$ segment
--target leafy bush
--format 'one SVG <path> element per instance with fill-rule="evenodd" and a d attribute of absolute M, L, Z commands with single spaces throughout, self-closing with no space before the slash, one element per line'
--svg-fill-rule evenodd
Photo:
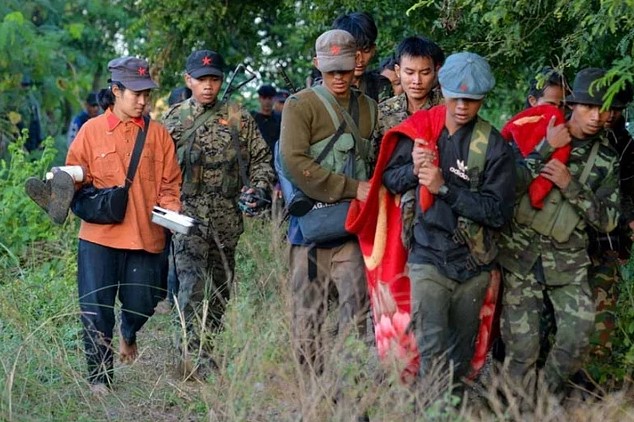
<path fill-rule="evenodd" d="M 48 137 L 43 143 L 43 151 L 40 158 L 32 161 L 29 154 L 23 147 L 26 138 L 24 136 L 9 145 L 10 156 L 0 160 L 0 192 L 2 192 L 0 220 L 2 231 L 1 243 L 6 253 L 10 251 L 16 256 L 20 255 L 24 247 L 36 241 L 49 240 L 56 236 L 51 221 L 43 212 L 25 193 L 24 186 L 26 179 L 33 176 L 44 178 L 45 174 L 50 168 L 56 153 L 53 147 L 54 138 Z"/>

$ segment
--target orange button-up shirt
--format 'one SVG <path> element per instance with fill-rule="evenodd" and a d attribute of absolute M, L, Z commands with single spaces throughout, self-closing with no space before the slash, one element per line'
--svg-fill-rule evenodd
<path fill-rule="evenodd" d="M 151 122 L 149 128 L 136 172 L 130 188 L 127 209 L 124 220 L 118 224 L 94 224 L 82 221 L 78 238 L 105 246 L 120 249 L 143 250 L 153 253 L 161 252 L 165 245 L 165 237 L 164 228 L 151 222 L 152 209 L 156 205 L 175 211 L 180 211 L 180 196 L 181 172 L 176 157 L 174 143 L 166 129 L 159 122 Z M 65 164 L 82 166 L 84 170 L 84 183 L 91 183 L 98 188 L 107 188 L 115 186 L 123 186 L 138 132 L 145 125 L 142 117 L 123 122 L 108 109 L 104 114 L 89 120 L 83 125 L 69 149 Z"/>

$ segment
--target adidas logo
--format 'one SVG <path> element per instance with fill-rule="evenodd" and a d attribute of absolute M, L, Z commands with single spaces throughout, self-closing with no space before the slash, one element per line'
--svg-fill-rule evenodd
<path fill-rule="evenodd" d="M 450 167 L 450 171 L 462 179 L 466 181 L 467 181 L 471 180 L 467 174 L 468 168 L 465 164 L 464 160 L 457 160 L 456 165 L 457 163 L 457 168 L 456 168 L 452 166 Z"/>

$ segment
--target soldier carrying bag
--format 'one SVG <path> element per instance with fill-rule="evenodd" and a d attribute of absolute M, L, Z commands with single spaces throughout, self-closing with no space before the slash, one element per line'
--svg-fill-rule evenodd
<path fill-rule="evenodd" d="M 71 203 L 71 209 L 73 213 L 86 222 L 98 224 L 116 224 L 122 222 L 126 214 L 128 199 L 128 192 L 134 178 L 146 137 L 150 122 L 149 118 L 144 116 L 145 130 L 139 129 L 129 167 L 127 172 L 124 186 L 117 186 L 109 188 L 96 188 L 93 184 L 85 185 L 76 192 Z"/>
<path fill-rule="evenodd" d="M 351 114 L 341 109 L 344 120 L 340 122 L 333 106 L 337 101 L 322 87 L 314 87 L 313 89 L 330 114 L 334 127 L 338 127 L 337 131 L 320 152 L 319 149 L 320 143 L 311 146 L 311 153 L 318 157 L 314 160 L 330 170 L 360 180 L 367 180 L 367 154 L 365 142 L 360 136 L 358 128 L 359 108 L 357 96 L 353 93 L 350 99 Z M 334 203 L 315 202 L 312 209 L 306 214 L 298 219 L 300 229 L 305 240 L 312 243 L 324 243 L 344 238 L 350 235 L 345 229 L 345 223 L 351 200 L 342 200 Z M 351 133 L 342 133 L 347 124 Z"/>

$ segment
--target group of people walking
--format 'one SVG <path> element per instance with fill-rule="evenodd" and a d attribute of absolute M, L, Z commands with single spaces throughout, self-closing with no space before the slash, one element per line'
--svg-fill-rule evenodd
<path fill-rule="evenodd" d="M 633 95 L 626 88 L 607 105 L 603 69 L 589 68 L 578 71 L 571 89 L 562 75 L 545 68 L 533 82 L 525 110 L 507 122 L 501 132 L 478 115 L 496 80 L 486 59 L 469 51 L 446 56 L 437 43 L 417 35 L 402 40 L 395 49 L 393 71 L 403 92 L 391 97 L 391 81 L 365 70 L 376 50 L 377 29 L 371 17 L 363 12 L 341 16 L 316 39 L 314 65 L 322 75 L 318 84 L 287 97 L 282 114 L 277 158 L 278 175 L 273 171 L 271 150 L 248 111 L 218 98 L 226 74 L 222 55 L 210 50 L 196 50 L 186 59 L 184 80 L 193 95 L 169 108 L 160 123 L 142 120 L 150 89 L 155 88 L 146 61 L 124 57 L 109 62 L 111 107 L 82 125 L 68 151 L 67 166 L 81 166 L 83 177 L 74 178 L 71 191 L 89 183 L 100 189 L 123 184 L 139 130 L 147 134 L 124 220 L 118 224 L 81 223 L 78 263 L 79 294 L 91 386 L 103 392 L 112 383 L 114 307 L 117 294 L 122 304 L 120 358 L 131 361 L 136 355 L 136 335 L 163 295 L 165 232 L 150 221 L 153 205 L 196 217 L 200 223 L 190 234 L 174 233 L 169 265 L 179 278 L 178 308 L 185 327 L 178 346 L 183 376 L 191 376 L 215 365 L 208 335 L 219 329 L 234 279 L 236 246 L 243 231 L 243 216 L 268 207 L 277 177 L 285 180 L 310 199 L 310 206 L 292 214 L 289 220 L 289 288 L 292 299 L 292 342 L 299 362 L 319 375 L 325 366 L 324 326 L 332 291 L 336 290 L 338 333 L 365 336 L 367 311 L 377 312 L 365 275 L 390 261 L 372 264 L 349 221 L 353 209 L 367 215 L 379 212 L 377 195 L 387 195 L 401 210 L 394 221 L 387 221 L 388 229 L 401 232 L 386 241 L 404 253 L 403 268 L 392 273 L 406 276 L 406 295 L 393 299 L 406 304 L 420 362 L 417 376 L 425 378 L 435 366 L 452 367 L 456 382 L 469 375 L 480 324 L 480 312 L 488 288 L 502 272 L 501 337 L 505 346 L 505 371 L 520 388 L 536 391 L 540 348 L 548 350 L 541 372 L 550 391 L 562 392 L 569 378 L 584 364 L 591 341 L 596 353 L 609 353 L 616 279 L 620 260 L 629 257 L 629 230 L 634 220 L 631 179 L 632 145 L 621 114 Z M 39 204 L 56 216 L 71 203 L 68 185 L 54 176 Z M 554 321 L 551 344 L 544 345 L 543 320 L 548 312 Z M 379 277 L 377 282 L 388 287 L 397 281 Z M 377 248 L 378 235 L 368 246 Z"/>

